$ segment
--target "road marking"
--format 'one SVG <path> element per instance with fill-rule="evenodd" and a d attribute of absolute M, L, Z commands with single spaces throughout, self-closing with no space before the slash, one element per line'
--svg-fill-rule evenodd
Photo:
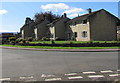
<path fill-rule="evenodd" d="M 119 71 L 120 71 L 120 70 L 116 70 Z"/>
<path fill-rule="evenodd" d="M 99 71 L 102 73 L 110 73 L 114 71 L 111 70 L 107 70 L 103 71 Z"/>
<path fill-rule="evenodd" d="M 96 78 L 105 77 L 102 75 L 90 75 L 87 77 L 92 78 Z"/>
<path fill-rule="evenodd" d="M 45 81 L 60 81 L 62 79 L 60 78 L 53 78 L 49 79 L 45 79 Z"/>
<path fill-rule="evenodd" d="M 67 75 L 65 76 L 77 75 L 77 73 L 69 73 L 64 75 Z"/>
<path fill-rule="evenodd" d="M 88 72 L 81 72 L 84 74 L 92 74 L 97 72 L 90 71 Z"/>
<path fill-rule="evenodd" d="M 120 76 L 120 74 L 110 74 L 109 76 L 111 77 Z"/>
<path fill-rule="evenodd" d="M 20 79 L 30 79 L 34 77 L 32 76 L 28 77 L 20 77 Z"/>
<path fill-rule="evenodd" d="M 79 79 L 84 77 L 81 76 L 76 76 L 72 77 L 68 77 L 68 79 Z"/>
<path fill-rule="evenodd" d="M 9 78 L 4 78 L 0 79 L 0 81 L 9 81 L 11 79 Z"/>
<path fill-rule="evenodd" d="M 48 75 L 42 74 L 41 77 L 54 77 L 56 75 Z"/>

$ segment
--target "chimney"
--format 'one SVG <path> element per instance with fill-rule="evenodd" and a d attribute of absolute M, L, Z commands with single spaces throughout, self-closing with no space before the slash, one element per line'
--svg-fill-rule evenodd
<path fill-rule="evenodd" d="M 89 15 L 92 11 L 92 10 L 90 7 L 88 10 L 87 8 Z"/>
<path fill-rule="evenodd" d="M 67 16 L 67 14 L 65 12 L 63 16 L 65 19 Z"/>

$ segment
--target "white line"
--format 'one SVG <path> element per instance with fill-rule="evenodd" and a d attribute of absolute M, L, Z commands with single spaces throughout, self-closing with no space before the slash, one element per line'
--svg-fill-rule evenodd
<path fill-rule="evenodd" d="M 76 76 L 72 77 L 68 77 L 68 79 L 79 79 L 84 77 L 81 76 Z"/>
<path fill-rule="evenodd" d="M 107 70 L 103 71 L 99 71 L 102 73 L 110 73 L 114 71 L 111 70 Z"/>
<path fill-rule="evenodd" d="M 28 77 L 20 77 L 20 79 L 30 79 L 34 77 L 32 76 Z"/>
<path fill-rule="evenodd" d="M 41 77 L 54 77 L 56 75 L 48 75 L 42 74 Z"/>
<path fill-rule="evenodd" d="M 67 75 L 65 76 L 77 75 L 77 73 L 69 73 L 64 75 Z"/>
<path fill-rule="evenodd" d="M 0 79 L 0 81 L 6 81 L 11 79 L 9 78 L 2 78 L 4 79 Z"/>
<path fill-rule="evenodd" d="M 62 79 L 60 78 L 53 78 L 49 79 L 45 79 L 45 81 L 58 81 Z"/>
<path fill-rule="evenodd" d="M 120 74 L 110 74 L 109 76 L 111 77 L 120 76 Z"/>
<path fill-rule="evenodd" d="M 120 70 L 116 70 L 119 71 L 120 71 Z"/>
<path fill-rule="evenodd" d="M 91 78 L 96 78 L 105 77 L 102 75 L 91 75 L 87 77 Z"/>
<path fill-rule="evenodd" d="M 84 74 L 92 74 L 97 72 L 90 71 L 88 72 L 81 72 Z"/>

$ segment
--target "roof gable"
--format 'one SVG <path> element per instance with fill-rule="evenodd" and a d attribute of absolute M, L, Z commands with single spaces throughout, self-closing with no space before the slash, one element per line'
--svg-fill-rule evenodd
<path fill-rule="evenodd" d="M 100 9 L 100 10 L 92 12 L 91 13 L 82 15 L 74 18 L 67 22 L 68 23 L 72 22 L 73 21 L 78 19 L 83 20 L 88 19 L 86 18 L 90 17 L 95 14 L 99 12 L 104 11 L 106 12 L 118 20 L 120 19 L 118 18 L 112 14 L 107 11 L 103 9 Z"/>

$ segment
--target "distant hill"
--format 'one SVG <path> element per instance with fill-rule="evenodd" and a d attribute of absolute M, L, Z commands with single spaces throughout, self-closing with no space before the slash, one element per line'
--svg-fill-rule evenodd
<path fill-rule="evenodd" d="M 5 33 L 12 33 L 17 34 L 19 32 L 0 32 L 0 34 Z"/>

